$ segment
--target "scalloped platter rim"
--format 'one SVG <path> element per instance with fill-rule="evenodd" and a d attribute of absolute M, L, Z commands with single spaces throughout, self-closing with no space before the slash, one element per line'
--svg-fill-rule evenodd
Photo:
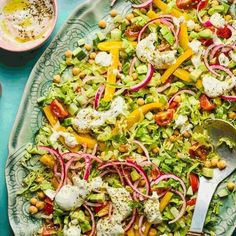
<path fill-rule="evenodd" d="M 98 29 L 96 23 L 103 17 L 106 21 L 111 22 L 109 14 L 110 10 L 109 1 L 99 0 L 88 0 L 79 6 L 66 22 L 65 24 L 35 65 L 31 73 L 25 88 L 24 93 L 11 134 L 9 142 L 9 154 L 5 169 L 5 174 L 8 192 L 8 213 L 11 226 L 16 236 L 28 236 L 37 235 L 37 232 L 41 225 L 42 221 L 32 217 L 27 212 L 28 206 L 28 202 L 16 194 L 21 188 L 22 181 L 26 173 L 21 165 L 20 161 L 24 154 L 27 146 L 34 142 L 34 137 L 44 120 L 42 113 L 37 103 L 37 98 L 43 95 L 51 84 L 51 79 L 58 69 L 64 52 L 68 47 L 72 48 L 76 47 L 76 43 L 80 38 L 84 38 L 90 42 L 95 35 L 95 31 Z M 217 236 L 231 236 L 236 226 L 236 197 L 234 193 L 231 197 L 224 199 L 223 206 L 219 217 L 217 226 L 215 227 Z M 115 6 L 118 11 L 125 15 L 130 9 L 130 3 L 123 0 L 119 0 Z M 229 178 L 236 182 L 236 174 L 235 173 Z"/>

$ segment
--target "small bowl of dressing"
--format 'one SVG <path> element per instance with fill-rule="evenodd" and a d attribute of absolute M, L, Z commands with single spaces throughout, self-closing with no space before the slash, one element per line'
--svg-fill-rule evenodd
<path fill-rule="evenodd" d="M 0 48 L 10 51 L 15 52 L 19 52 L 28 51 L 36 48 L 40 46 L 48 39 L 52 32 L 55 26 L 57 18 L 57 0 L 0 0 Z"/>

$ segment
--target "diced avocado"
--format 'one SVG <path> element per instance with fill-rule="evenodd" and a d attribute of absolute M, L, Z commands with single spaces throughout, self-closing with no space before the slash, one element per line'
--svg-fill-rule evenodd
<path fill-rule="evenodd" d="M 86 97 L 82 96 L 84 95 L 80 95 L 76 97 L 76 100 L 82 105 L 86 104 L 87 101 Z"/>
<path fill-rule="evenodd" d="M 213 34 L 211 30 L 210 29 L 206 29 L 204 30 L 203 30 L 198 33 L 199 37 L 208 39 L 213 37 Z"/>
<path fill-rule="evenodd" d="M 81 228 L 81 230 L 83 234 L 91 230 L 91 226 L 88 220 L 86 220 L 84 221 L 79 224 Z"/>
<path fill-rule="evenodd" d="M 76 104 L 72 103 L 71 103 L 68 108 L 69 113 L 72 115 L 74 115 L 78 110 L 78 108 Z"/>
<path fill-rule="evenodd" d="M 198 69 L 194 69 L 190 74 L 190 79 L 194 81 L 195 83 L 197 80 L 197 78 L 198 80 L 203 72 L 201 69 L 197 68 Z"/>
<path fill-rule="evenodd" d="M 111 40 L 118 41 L 122 40 L 121 39 L 121 37 L 122 33 L 121 30 L 120 30 L 116 28 L 112 30 L 111 33 Z"/>
<path fill-rule="evenodd" d="M 173 45 L 174 41 L 174 37 L 172 33 L 171 32 L 168 27 L 164 26 L 162 26 L 160 31 L 163 36 L 170 45 Z"/>
<path fill-rule="evenodd" d="M 152 112 L 148 112 L 147 114 L 146 112 L 145 118 L 150 121 L 153 120 L 153 116 Z"/>
<path fill-rule="evenodd" d="M 229 10 L 230 6 L 224 2 L 221 2 L 221 3 L 224 7 L 224 12 L 222 13 L 227 14 L 228 10 Z"/>
<path fill-rule="evenodd" d="M 176 218 L 179 214 L 179 212 L 175 207 L 171 207 L 170 210 L 171 214 Z"/>
<path fill-rule="evenodd" d="M 76 56 L 78 60 L 82 60 L 83 59 L 88 55 L 79 47 L 77 48 L 72 52 L 74 56 Z"/>
<path fill-rule="evenodd" d="M 131 63 L 127 62 L 123 64 L 122 67 L 122 71 L 126 76 L 128 74 L 130 66 L 130 64 Z"/>
<path fill-rule="evenodd" d="M 93 38 L 93 46 L 96 50 L 97 48 L 98 43 L 100 43 L 100 41 L 98 37 L 97 36 L 94 40 Z"/>
<path fill-rule="evenodd" d="M 147 72 L 147 66 L 143 64 L 139 66 L 136 68 L 137 73 L 140 74 L 146 74 Z"/>
<path fill-rule="evenodd" d="M 130 171 L 132 172 L 130 173 L 132 181 L 134 181 L 134 182 L 140 178 L 141 177 L 136 170 L 132 170 L 134 171 Z"/>
<path fill-rule="evenodd" d="M 217 5 L 219 6 L 215 6 L 209 9 L 208 12 L 209 15 L 212 15 L 216 13 L 220 13 L 225 11 L 225 7 L 222 5 Z"/>
<path fill-rule="evenodd" d="M 229 193 L 227 189 L 226 188 L 219 190 L 219 192 L 217 194 L 218 196 L 222 198 L 223 197 L 225 197 L 229 195 Z"/>
<path fill-rule="evenodd" d="M 84 222 L 82 221 L 86 220 L 84 212 L 81 210 L 80 211 L 76 211 L 71 213 L 70 216 L 71 219 L 74 220 L 72 219 L 76 219 L 80 222 Z"/>
<path fill-rule="evenodd" d="M 81 39 L 79 39 L 77 43 L 79 47 L 83 46 L 85 43 L 85 39 L 83 38 Z"/>
<path fill-rule="evenodd" d="M 214 169 L 209 168 L 205 167 L 202 169 L 202 172 L 203 176 L 204 176 L 208 178 L 212 178 L 214 175 Z"/>
<path fill-rule="evenodd" d="M 196 31 L 191 31 L 190 36 L 190 37 L 194 39 L 198 39 L 199 37 L 198 33 L 194 32 Z"/>
<path fill-rule="evenodd" d="M 40 96 L 37 100 L 37 103 L 42 103 L 46 98 L 47 97 L 43 96 L 41 98 Z"/>
<path fill-rule="evenodd" d="M 116 23 L 122 23 L 122 21 L 123 19 L 121 15 L 116 15 L 118 16 L 114 17 L 113 22 Z"/>
<path fill-rule="evenodd" d="M 93 202 L 97 202 L 101 203 L 105 202 L 106 198 L 105 193 L 99 193 L 97 194 L 91 194 L 88 196 L 88 200 L 92 201 Z"/>
<path fill-rule="evenodd" d="M 97 37 L 98 37 L 100 41 L 104 41 L 106 38 L 105 34 L 104 34 L 101 32 L 97 32 Z"/>
<path fill-rule="evenodd" d="M 155 87 L 160 84 L 161 80 L 160 82 L 160 77 L 161 77 L 159 73 L 155 73 L 151 80 L 148 84 L 148 87 Z"/>
<path fill-rule="evenodd" d="M 187 195 L 192 196 L 193 195 L 193 191 L 191 186 L 190 186 L 187 191 Z"/>
<path fill-rule="evenodd" d="M 235 67 L 236 66 L 236 62 L 232 61 L 231 60 L 228 66 L 230 69 Z"/>
<path fill-rule="evenodd" d="M 73 118 L 69 117 L 71 118 L 64 119 L 63 124 L 65 126 L 69 126 L 73 124 Z"/>
<path fill-rule="evenodd" d="M 114 177 L 109 177 L 108 179 L 107 177 L 107 182 L 113 187 L 122 187 L 122 186 L 119 180 Z"/>

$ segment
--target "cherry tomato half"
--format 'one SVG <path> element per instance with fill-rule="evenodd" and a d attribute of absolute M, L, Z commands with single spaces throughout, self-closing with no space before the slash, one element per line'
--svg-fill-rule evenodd
<path fill-rule="evenodd" d="M 159 112 L 155 115 L 154 114 L 154 118 L 157 124 L 161 126 L 165 126 L 169 124 L 173 119 L 173 113 L 174 115 L 173 109 L 168 109 L 167 111 L 163 111 Z"/>
<path fill-rule="evenodd" d="M 49 215 L 53 213 L 53 202 L 48 198 L 47 198 L 44 200 L 45 204 L 45 205 L 43 210 L 46 215 Z"/>
<path fill-rule="evenodd" d="M 227 26 L 223 26 L 225 27 L 218 28 L 216 32 L 217 36 L 223 38 L 227 39 L 231 37 L 232 36 L 232 32 Z"/>
<path fill-rule="evenodd" d="M 188 206 L 192 206 L 196 204 L 196 198 L 192 199 L 191 199 L 187 201 L 187 204 Z"/>
<path fill-rule="evenodd" d="M 196 9 L 199 3 L 199 11 L 200 10 L 206 7 L 208 3 L 208 0 L 202 0 L 200 3 L 199 2 L 199 0 L 176 0 L 176 6 L 180 9 L 187 10 L 195 8 Z"/>
<path fill-rule="evenodd" d="M 169 106 L 170 109 L 176 109 L 178 107 L 179 103 L 174 101 L 172 101 Z"/>
<path fill-rule="evenodd" d="M 193 173 L 190 173 L 189 176 L 189 180 L 193 193 L 196 193 L 198 191 L 199 185 L 199 179 L 197 175 Z"/>
<path fill-rule="evenodd" d="M 201 109 L 206 111 L 210 111 L 214 109 L 215 109 L 216 105 L 212 103 L 208 97 L 204 94 L 203 93 L 200 97 L 200 103 Z"/>
<path fill-rule="evenodd" d="M 68 113 L 60 102 L 56 99 L 52 101 L 50 105 L 51 112 L 57 117 L 60 118 L 64 118 L 68 116 Z"/>
<path fill-rule="evenodd" d="M 58 229 L 58 227 L 57 227 L 53 224 L 48 224 L 50 225 L 45 225 L 43 229 L 42 236 L 51 236 L 56 234 Z"/>
<path fill-rule="evenodd" d="M 195 157 L 197 157 L 201 159 L 202 160 L 206 160 L 206 158 L 208 153 L 205 147 L 204 146 L 197 143 L 195 144 L 194 144 L 189 148 L 189 152 L 190 156 L 194 158 Z"/>

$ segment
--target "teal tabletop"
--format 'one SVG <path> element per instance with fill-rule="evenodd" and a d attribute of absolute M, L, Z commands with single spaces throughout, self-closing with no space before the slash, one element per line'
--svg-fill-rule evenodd
<path fill-rule="evenodd" d="M 39 49 L 26 53 L 11 53 L 4 51 L 0 49 L 0 81 L 2 85 L 2 97 L 0 97 L 0 169 L 0 210 L 1 214 L 0 221 L 0 236 L 6 236 L 13 235 L 8 221 L 7 210 L 7 197 L 4 173 L 4 169 L 6 160 L 8 155 L 8 141 L 11 129 L 13 125 L 19 105 L 26 82 L 33 67 L 36 62 L 40 56 L 46 48 L 54 36 L 66 20 L 67 18 L 73 11 L 83 0 L 58 0 L 59 12 L 57 24 L 54 30 L 53 34 L 45 45 Z"/>

